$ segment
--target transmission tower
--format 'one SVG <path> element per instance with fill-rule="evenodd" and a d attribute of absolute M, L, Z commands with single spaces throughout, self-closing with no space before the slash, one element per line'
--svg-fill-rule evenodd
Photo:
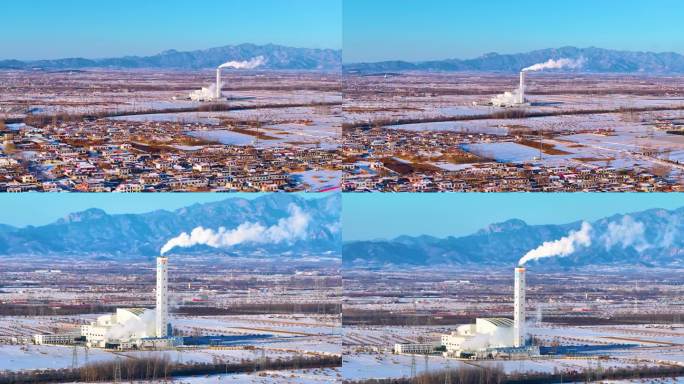
<path fill-rule="evenodd" d="M 87 345 L 85 346 L 84 347 L 84 363 L 86 378 L 86 380 L 89 380 L 90 378 L 89 357 L 89 349 Z"/>
<path fill-rule="evenodd" d="M 72 369 L 74 369 L 78 368 L 78 358 L 77 345 L 74 345 L 72 349 Z"/>
<path fill-rule="evenodd" d="M 114 368 L 114 372 L 113 379 L 114 383 L 120 383 L 122 379 L 121 378 L 121 361 L 120 357 L 117 356 Z"/>
<path fill-rule="evenodd" d="M 428 372 L 429 364 L 429 355 L 426 353 L 424 356 L 424 373 L 426 373 Z"/>

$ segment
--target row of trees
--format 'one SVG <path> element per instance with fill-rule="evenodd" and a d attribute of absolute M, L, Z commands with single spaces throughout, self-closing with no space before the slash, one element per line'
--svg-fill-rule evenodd
<path fill-rule="evenodd" d="M 605 369 L 589 368 L 584 370 L 568 372 L 538 373 L 518 373 L 506 374 L 501 367 L 469 368 L 464 368 L 423 373 L 410 378 L 378 379 L 373 379 L 357 381 L 343 381 L 343 384 L 482 384 L 549 384 L 563 382 L 587 383 L 605 380 L 617 380 L 655 378 L 676 378 L 684 375 L 684 367 L 676 366 L 642 366 L 638 367 L 612 368 Z"/>
<path fill-rule="evenodd" d="M 630 113 L 656 111 L 677 110 L 684 110 L 684 106 L 653 106 L 649 107 L 621 107 L 617 109 L 609 108 L 578 110 L 533 111 L 522 109 L 506 109 L 487 114 L 464 115 L 452 116 L 440 116 L 422 117 L 398 119 L 380 119 L 369 122 L 344 123 L 342 126 L 343 130 L 350 130 L 354 128 L 365 128 L 382 127 L 390 125 L 402 125 L 422 123 L 462 121 L 487 120 L 492 119 L 512 119 L 542 117 L 564 116 L 575 115 L 588 115 L 610 113 Z"/>
<path fill-rule="evenodd" d="M 355 381 L 343 381 L 343 384 L 446 384 L 501 384 L 506 382 L 506 375 L 501 367 L 478 368 L 465 368 L 437 371 L 422 373 L 410 378 L 374 379 Z"/>
<path fill-rule="evenodd" d="M 25 117 L 22 122 L 32 126 L 41 127 L 51 123 L 54 124 L 61 122 L 78 122 L 118 116 L 173 113 L 194 112 L 223 111 L 276 108 L 310 107 L 327 106 L 335 106 L 340 105 L 340 102 L 315 102 L 311 103 L 300 103 L 253 105 L 231 105 L 224 103 L 204 103 L 196 107 L 155 109 L 151 108 L 134 110 L 106 111 L 87 113 L 60 113 L 52 115 L 42 114 L 32 114 Z"/>
<path fill-rule="evenodd" d="M 442 314 L 438 316 L 428 313 L 399 313 L 382 310 L 368 310 L 347 309 L 343 310 L 343 325 L 368 325 L 401 326 L 459 325 L 475 322 L 475 318 L 483 316 L 480 312 L 460 315 L 450 314 Z M 544 323 L 576 326 L 597 325 L 619 325 L 642 324 L 670 324 L 680 322 L 684 314 L 675 312 L 667 313 L 621 313 L 608 316 L 603 316 L 580 314 L 567 316 L 549 315 L 543 318 Z"/>
<path fill-rule="evenodd" d="M 241 304 L 228 307 L 190 306 L 182 306 L 178 308 L 177 312 L 183 314 L 197 316 L 251 315 L 268 314 L 284 314 L 299 313 L 339 315 L 342 310 L 342 304 L 333 302 L 309 303 L 265 303 Z"/>
<path fill-rule="evenodd" d="M 286 359 L 261 358 L 257 360 L 243 360 L 232 363 L 224 363 L 220 362 L 184 364 L 171 362 L 167 356 L 151 356 L 140 358 L 128 358 L 124 360 L 118 358 L 114 361 L 96 362 L 77 369 L 39 370 L 31 371 L 8 371 L 0 373 L 0 384 L 45 383 L 79 381 L 87 382 L 149 380 L 156 381 L 176 377 L 203 375 L 246 373 L 267 370 L 286 370 L 341 367 L 342 361 L 341 356 L 322 356 L 296 356 Z"/>
<path fill-rule="evenodd" d="M 35 305 L 3 304 L 0 308 L 0 316 L 45 316 L 68 315 L 73 315 L 97 313 L 106 313 L 115 311 L 116 306 L 100 304 L 80 305 L 70 305 L 52 306 L 45 304 Z"/>

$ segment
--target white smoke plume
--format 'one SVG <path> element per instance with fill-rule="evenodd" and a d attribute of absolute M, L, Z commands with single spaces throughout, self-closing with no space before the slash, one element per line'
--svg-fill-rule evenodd
<path fill-rule="evenodd" d="M 551 59 L 543 63 L 538 63 L 528 67 L 522 69 L 523 72 L 532 71 L 540 71 L 546 69 L 560 69 L 564 68 L 575 69 L 582 67 L 586 61 L 585 57 L 581 57 L 578 59 L 562 58 L 557 60 Z"/>
<path fill-rule="evenodd" d="M 293 242 L 298 239 L 305 238 L 310 220 L 310 216 L 292 203 L 288 208 L 290 216 L 280 219 L 274 226 L 266 227 L 259 223 L 246 222 L 233 229 L 228 229 L 221 227 L 216 230 L 200 227 L 194 228 L 190 233 L 184 232 L 167 242 L 161 249 L 162 255 L 176 247 L 189 247 L 197 245 L 205 245 L 215 248 L 224 248 L 243 243 L 270 243 Z"/>
<path fill-rule="evenodd" d="M 249 60 L 243 61 L 230 61 L 220 65 L 218 68 L 224 68 L 245 69 L 254 69 L 266 63 L 266 60 L 264 56 L 258 56 Z"/>
<path fill-rule="evenodd" d="M 510 92 L 507 91 L 502 94 L 497 95 L 490 99 L 492 105 L 501 107 L 512 106 L 519 104 L 520 96 L 520 89 L 515 89 L 514 91 Z"/>
<path fill-rule="evenodd" d="M 508 329 L 503 328 L 499 328 L 490 333 L 477 333 L 472 337 L 465 339 L 461 345 L 464 350 L 476 350 L 493 347 L 503 347 L 511 345 L 513 338 L 513 332 L 512 328 Z"/>
<path fill-rule="evenodd" d="M 645 240 L 645 227 L 643 223 L 635 220 L 630 215 L 624 215 L 620 221 L 616 222 L 612 222 L 608 224 L 606 233 L 600 237 L 607 251 L 618 245 L 623 249 L 631 246 L 639 252 L 648 249 L 651 245 Z"/>
<path fill-rule="evenodd" d="M 106 335 L 108 338 L 113 339 L 126 340 L 130 338 L 142 338 L 155 336 L 152 334 L 147 335 L 148 325 L 155 323 L 155 311 L 151 310 L 145 310 L 139 318 L 131 318 L 127 321 L 123 323 L 118 323 L 107 330 Z"/>
<path fill-rule="evenodd" d="M 571 231 L 567 236 L 557 240 L 544 242 L 542 245 L 530 251 L 522 257 L 518 263 L 521 266 L 529 261 L 543 258 L 559 256 L 566 256 L 572 254 L 578 246 L 582 246 L 586 247 L 591 245 L 591 236 L 592 226 L 587 222 L 583 222 L 579 231 Z"/>
<path fill-rule="evenodd" d="M 196 101 L 202 101 L 211 100 L 215 98 L 216 90 L 216 83 L 212 83 L 207 87 L 203 87 L 199 90 L 192 91 L 189 96 L 191 100 Z M 225 85 L 221 81 L 221 86 Z"/>

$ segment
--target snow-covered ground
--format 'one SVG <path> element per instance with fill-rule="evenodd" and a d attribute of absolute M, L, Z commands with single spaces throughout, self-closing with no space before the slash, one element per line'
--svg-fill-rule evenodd
<path fill-rule="evenodd" d="M 138 358 L 148 356 L 167 356 L 171 361 L 204 363 L 216 361 L 235 362 L 263 357 L 280 358 L 289 358 L 300 355 L 341 355 L 341 329 L 338 318 L 332 316 L 295 314 L 287 315 L 223 316 L 203 317 L 176 316 L 173 320 L 174 328 L 192 334 L 197 333 L 203 335 L 257 335 L 261 336 L 237 343 L 230 349 L 188 346 L 176 350 L 158 351 L 139 351 L 113 352 L 95 348 L 88 349 L 87 362 L 112 360 L 118 358 Z M 69 346 L 43 345 L 16 345 L 0 344 L 0 370 L 22 370 L 67 368 L 72 366 L 74 348 Z M 61 331 L 77 329 L 78 324 L 91 319 L 97 315 L 71 316 L 0 317 L 0 335 L 30 336 L 36 333 L 51 333 L 54 328 Z M 82 366 L 86 361 L 86 350 L 82 347 L 76 347 L 77 363 Z"/>
<path fill-rule="evenodd" d="M 0 370 L 54 369 L 71 367 L 73 359 L 73 348 L 66 346 L 32 345 L 0 345 Z M 103 361 L 115 359 L 116 355 L 106 351 L 97 349 L 89 349 L 88 354 L 88 362 Z M 77 347 L 77 361 L 79 366 L 85 365 L 85 349 L 82 347 Z"/>
<path fill-rule="evenodd" d="M 344 332 L 343 376 L 348 379 L 386 378 L 410 376 L 413 364 L 419 374 L 427 368 L 431 371 L 467 367 L 500 367 L 506 372 L 554 372 L 554 370 L 572 372 L 591 367 L 596 368 L 650 366 L 674 364 L 684 364 L 684 327 L 676 326 L 669 327 L 640 325 L 624 326 L 560 326 L 543 324 L 535 325 L 530 324 L 528 332 L 544 342 L 558 342 L 562 345 L 615 345 L 614 349 L 580 357 L 564 357 L 544 356 L 532 359 L 506 361 L 502 360 L 481 360 L 473 361 L 431 356 L 426 361 L 424 356 L 397 355 L 390 353 L 394 343 L 417 342 L 419 338 L 428 341 L 438 341 L 441 333 L 445 333 L 453 327 L 428 326 L 384 327 L 379 326 L 367 327 L 361 326 L 345 327 Z M 375 352 L 369 351 L 369 347 L 376 348 Z"/>
<path fill-rule="evenodd" d="M 334 383 L 339 382 L 341 375 L 338 369 L 308 369 L 306 370 L 278 371 L 267 371 L 251 374 L 220 375 L 180 378 L 173 380 L 174 383 L 183 384 L 207 384 L 211 383 L 258 384 L 279 384 L 283 383 L 302 384 Z"/>

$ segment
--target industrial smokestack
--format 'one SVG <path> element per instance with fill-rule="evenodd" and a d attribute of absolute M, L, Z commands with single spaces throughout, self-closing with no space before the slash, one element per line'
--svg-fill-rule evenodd
<path fill-rule="evenodd" d="M 519 90 L 518 94 L 519 98 L 518 103 L 520 104 L 524 104 L 525 102 L 525 81 L 526 73 L 525 71 L 521 71 L 519 77 L 520 84 L 519 85 Z"/>
<path fill-rule="evenodd" d="M 525 267 L 519 266 L 515 268 L 514 277 L 515 277 L 514 288 L 514 347 L 521 347 L 525 346 L 525 271 Z"/>
<path fill-rule="evenodd" d="M 156 306 L 156 336 L 160 338 L 168 337 L 168 295 L 167 291 L 168 279 L 168 258 L 160 256 L 161 257 L 157 257 Z"/>
<path fill-rule="evenodd" d="M 222 91 L 221 90 L 221 69 L 220 67 L 216 69 L 216 75 L 215 98 L 216 100 L 220 100 Z"/>

